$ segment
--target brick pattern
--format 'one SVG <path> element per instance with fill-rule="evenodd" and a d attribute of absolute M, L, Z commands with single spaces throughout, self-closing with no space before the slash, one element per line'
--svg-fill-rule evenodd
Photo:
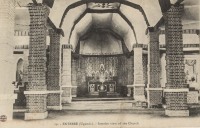
<path fill-rule="evenodd" d="M 149 104 L 150 108 L 152 106 L 157 106 L 162 104 L 162 89 L 161 91 L 157 90 L 149 90 Z"/>
<path fill-rule="evenodd" d="M 198 29 L 186 29 L 182 31 L 184 32 L 182 33 L 187 34 L 197 34 L 198 32 L 197 33 Z M 161 34 L 165 34 L 165 30 L 161 30 L 160 33 Z"/>
<path fill-rule="evenodd" d="M 187 93 L 185 92 L 169 92 L 165 94 L 165 98 L 167 106 L 167 110 L 186 110 L 188 108 L 187 105 Z"/>
<path fill-rule="evenodd" d="M 52 93 L 54 94 L 48 94 L 47 99 L 47 106 L 60 106 L 60 97 L 61 99 L 60 94 L 56 93 Z"/>
<path fill-rule="evenodd" d="M 46 95 L 42 94 L 28 94 L 30 95 L 26 95 L 26 108 L 28 109 L 28 113 L 42 113 L 46 111 L 46 106 L 47 100 Z"/>
<path fill-rule="evenodd" d="M 72 59 L 72 86 L 77 86 L 77 75 L 76 66 L 77 60 L 73 58 Z"/>
<path fill-rule="evenodd" d="M 148 82 L 148 74 L 147 76 L 148 72 L 148 66 L 147 68 L 148 62 L 148 55 L 146 54 L 144 54 L 142 58 L 143 70 L 143 79 L 145 86 Z"/>
<path fill-rule="evenodd" d="M 35 5 L 30 3 L 29 7 L 30 19 L 30 36 L 29 51 L 28 62 L 29 60 L 28 71 L 28 82 L 27 91 L 45 91 L 47 87 L 46 86 L 46 25 L 47 19 L 49 12 L 49 10 L 47 6 L 42 4 Z M 28 111 L 28 112 L 32 113 L 36 113 L 45 112 L 46 110 L 46 94 L 30 94 L 26 95 L 26 100 Z"/>
<path fill-rule="evenodd" d="M 128 58 L 125 56 L 119 56 L 118 59 L 118 64 L 119 68 L 116 70 L 118 70 L 117 73 L 118 79 L 118 83 L 124 86 L 128 85 L 132 85 L 133 83 L 133 79 L 134 81 L 133 76 L 133 69 L 134 71 L 133 66 L 133 56 L 132 56 L 129 58 Z"/>
<path fill-rule="evenodd" d="M 186 87 L 184 86 L 185 82 L 184 63 L 183 44 L 182 31 L 181 16 L 183 8 L 183 6 L 180 6 L 176 7 L 172 6 L 165 16 L 167 20 L 165 23 L 166 27 L 166 49 L 166 54 L 167 72 L 167 80 L 168 86 L 166 87 L 173 88 L 177 88 Z"/>
<path fill-rule="evenodd" d="M 41 5 L 33 5 L 29 6 L 30 20 L 30 39 L 29 50 L 29 54 L 28 61 L 29 59 L 28 74 L 28 78 L 29 84 L 27 90 L 36 90 L 40 91 L 42 90 L 46 90 L 46 23 L 49 12 L 49 10 L 45 5 L 39 4 Z"/>
<path fill-rule="evenodd" d="M 56 33 L 53 29 L 49 30 L 50 37 L 50 41 L 49 52 L 50 50 L 49 57 L 49 63 L 47 73 L 47 89 L 50 90 L 60 90 L 60 34 Z"/>
<path fill-rule="evenodd" d="M 173 89 L 186 88 L 187 86 L 185 83 L 185 78 L 184 67 L 185 69 L 184 60 L 183 45 L 182 28 L 181 17 L 183 9 L 183 5 L 175 6 L 172 5 L 170 9 L 164 14 L 165 21 L 166 39 L 166 61 L 167 81 L 166 88 Z M 166 97 L 167 110 L 186 110 L 187 108 L 187 92 L 166 92 Z"/>
<path fill-rule="evenodd" d="M 150 41 L 148 46 L 148 50 L 149 54 L 148 53 L 149 65 L 148 63 L 149 69 L 148 68 L 149 73 L 149 77 L 148 86 L 150 88 L 161 88 L 160 79 L 161 66 L 160 65 L 160 59 L 159 42 L 159 35 L 158 31 L 150 31 L 149 34 Z M 149 103 L 149 107 L 162 104 L 162 90 L 150 90 L 148 91 L 149 95 L 148 98 Z"/>
<path fill-rule="evenodd" d="M 56 32 L 52 29 L 50 29 L 49 32 L 50 37 L 49 54 L 48 62 L 47 75 L 47 90 L 56 91 L 56 90 L 60 90 L 60 67 L 61 57 L 60 53 L 61 49 L 60 44 L 60 37 L 61 35 Z M 47 106 L 60 106 L 60 98 L 61 98 L 59 93 L 55 94 L 51 93 L 47 95 Z"/>
<path fill-rule="evenodd" d="M 150 40 L 148 48 L 149 48 L 149 73 L 150 77 L 149 82 L 149 87 L 152 88 L 158 88 L 162 87 L 160 85 L 160 70 L 161 72 L 160 63 L 160 58 L 159 43 L 159 37 L 158 37 L 159 35 L 155 32 L 150 32 Z"/>

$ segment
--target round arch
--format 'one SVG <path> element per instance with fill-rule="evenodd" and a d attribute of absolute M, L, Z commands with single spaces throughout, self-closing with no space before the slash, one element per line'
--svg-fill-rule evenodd
<path fill-rule="evenodd" d="M 17 61 L 16 74 L 16 81 L 18 82 L 22 82 L 23 74 L 23 68 L 24 62 L 22 58 L 21 58 Z"/>
<path fill-rule="evenodd" d="M 112 3 L 117 2 L 124 5 L 128 6 L 137 10 L 139 10 L 139 11 L 142 15 L 144 19 L 145 24 L 146 22 L 147 27 L 150 26 L 149 22 L 145 13 L 142 7 L 139 5 L 126 0 L 123 1 L 119 0 L 81 0 L 83 1 L 78 1 L 69 5 L 65 10 L 61 19 L 61 21 L 59 27 L 62 28 L 64 22 L 66 18 L 65 18 L 68 14 L 68 13 L 70 10 L 83 5 L 88 3 L 91 2 L 108 3 Z M 136 43 L 137 44 L 138 42 L 135 30 L 133 25 L 129 20 L 120 10 L 120 5 L 118 9 L 111 10 L 113 9 L 109 10 L 110 9 L 101 11 L 105 13 L 106 13 L 114 11 L 113 13 L 116 13 L 122 17 L 122 19 L 126 21 L 126 22 L 132 30 L 133 32 Z M 70 41 L 73 31 L 74 30 L 76 25 L 89 11 L 89 14 L 91 10 L 87 8 L 86 9 L 76 20 L 75 20 L 70 32 L 68 40 L 68 43 L 70 43 Z M 130 49 L 132 49 L 131 47 Z"/>

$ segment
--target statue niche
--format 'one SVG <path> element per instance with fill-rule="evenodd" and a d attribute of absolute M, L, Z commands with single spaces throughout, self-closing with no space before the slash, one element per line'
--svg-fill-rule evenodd
<path fill-rule="evenodd" d="M 109 72 L 106 70 L 105 69 L 104 65 L 102 64 L 101 63 L 99 71 L 95 72 L 97 73 L 93 72 L 92 75 L 92 80 L 95 81 L 103 82 L 113 80 L 112 72 L 111 71 Z"/>

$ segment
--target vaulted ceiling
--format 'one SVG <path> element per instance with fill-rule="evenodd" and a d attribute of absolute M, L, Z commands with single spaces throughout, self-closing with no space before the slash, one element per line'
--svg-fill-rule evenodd
<path fill-rule="evenodd" d="M 63 29 L 65 35 L 62 40 L 62 43 L 68 43 L 72 44 L 75 49 L 80 40 L 79 39 L 93 30 L 102 29 L 111 30 L 122 38 L 127 47 L 130 52 L 134 43 L 140 43 L 144 44 L 148 43 L 148 39 L 146 35 L 146 30 L 148 26 L 155 26 L 162 17 L 162 12 L 171 4 L 175 4 L 178 2 L 184 4 L 184 11 L 182 19 L 183 27 L 185 29 L 200 29 L 199 10 L 200 0 L 99 0 L 98 2 L 94 2 L 94 0 L 55 0 L 49 16 L 55 26 Z M 29 25 L 28 10 L 18 8 L 16 12 L 16 29 L 25 28 Z M 20 8 L 27 5 L 29 3 L 33 0 L 18 0 L 17 4 Z M 164 29 L 163 24 L 160 24 L 159 28 Z M 42 0 L 38 0 L 38 2 L 42 2 Z M 24 15 L 26 15 L 26 19 Z"/>

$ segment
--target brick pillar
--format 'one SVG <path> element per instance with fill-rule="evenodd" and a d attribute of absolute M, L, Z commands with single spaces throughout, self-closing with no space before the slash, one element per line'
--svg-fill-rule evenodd
<path fill-rule="evenodd" d="M 133 84 L 134 78 L 133 72 L 134 74 L 133 63 L 134 56 L 130 56 L 132 57 L 129 59 L 128 58 L 128 63 L 129 63 L 128 67 L 129 73 L 128 71 L 129 82 L 127 86 L 127 97 L 133 97 L 133 86 L 134 88 Z"/>
<path fill-rule="evenodd" d="M 61 34 L 52 29 L 49 30 L 50 39 L 49 52 L 50 52 L 49 57 L 49 62 L 47 70 L 47 88 L 48 92 L 47 101 L 47 108 L 53 110 L 60 110 L 62 109 L 61 100 L 61 86 L 60 88 L 61 83 L 61 79 L 60 75 L 61 71 L 61 47 L 60 42 Z"/>
<path fill-rule="evenodd" d="M 199 64 L 200 62 L 200 29 L 197 33 L 197 34 L 199 38 L 199 57 L 197 59 L 197 64 Z M 200 81 L 200 66 L 197 66 L 197 73 L 198 71 L 197 79 L 198 84 Z"/>
<path fill-rule="evenodd" d="M 154 30 L 154 28 L 149 28 L 149 36 L 148 53 L 148 82 L 147 91 L 148 107 L 157 106 L 162 104 L 162 90 L 160 82 L 160 69 L 161 71 L 160 63 L 160 59 L 159 42 L 159 32 L 158 30 Z"/>
<path fill-rule="evenodd" d="M 143 66 L 143 60 L 142 62 L 143 56 L 143 52 L 142 54 L 143 49 L 142 47 L 135 45 L 134 48 L 134 86 L 133 84 L 134 88 L 134 93 L 133 91 L 134 95 L 133 96 L 134 100 L 139 101 L 146 101 L 144 93 L 144 88 L 145 86 L 144 81 Z"/>
<path fill-rule="evenodd" d="M 65 45 L 64 44 L 62 48 L 63 50 L 63 57 L 62 72 L 62 91 L 63 89 L 62 98 L 62 103 L 71 103 L 72 97 L 72 90 L 71 75 L 71 63 L 72 57 L 71 59 L 72 46 L 69 44 Z"/>
<path fill-rule="evenodd" d="M 77 83 L 76 79 L 77 81 L 76 74 L 77 76 L 76 67 L 76 60 L 74 59 L 72 59 L 72 66 L 71 64 L 72 68 L 70 69 L 72 69 L 71 73 L 72 71 L 72 90 L 71 91 L 72 97 L 77 97 Z"/>
<path fill-rule="evenodd" d="M 164 91 L 165 93 L 166 107 L 165 114 L 169 116 L 189 116 L 189 112 L 187 104 L 188 85 L 185 84 L 185 78 L 184 67 L 185 69 L 184 60 L 183 46 L 182 31 L 182 25 L 181 18 L 183 10 L 183 6 L 182 5 L 174 6 L 172 5 L 170 9 L 165 13 L 164 12 L 165 23 L 165 27 L 166 35 L 165 33 L 166 39 L 166 72 L 167 80 L 166 87 Z"/>
<path fill-rule="evenodd" d="M 36 5 L 32 4 L 29 5 L 30 21 L 30 35 L 29 50 L 29 54 L 28 61 L 29 59 L 28 74 L 28 82 L 27 91 L 25 91 L 27 107 L 28 110 L 25 114 L 25 120 L 38 119 L 42 119 L 46 118 L 48 114 L 47 109 L 47 96 L 46 75 L 46 28 L 47 18 L 49 13 L 49 9 L 46 5 L 40 4 Z"/>
<path fill-rule="evenodd" d="M 14 11 L 15 7 L 15 3 L 14 0 L 0 0 L 0 6 L 1 4 L 0 13 L 0 38 L 0 109 L 0 116 L 5 115 L 7 118 L 7 120 L 12 120 L 13 116 L 13 102 L 14 104 L 15 100 L 17 97 L 18 96 L 14 95 L 14 85 L 12 85 L 12 82 L 15 81 L 15 77 L 16 73 L 15 69 L 16 63 L 14 63 L 13 55 L 14 45 L 14 15 L 15 15 Z"/>

